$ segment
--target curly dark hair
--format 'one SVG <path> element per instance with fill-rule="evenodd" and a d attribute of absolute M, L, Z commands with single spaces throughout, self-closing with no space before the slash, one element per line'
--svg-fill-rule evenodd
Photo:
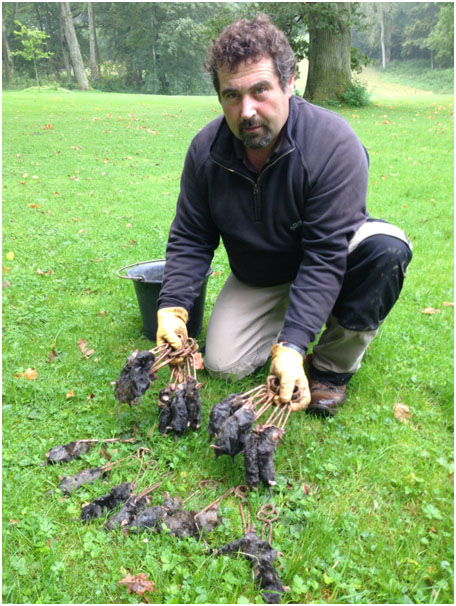
<path fill-rule="evenodd" d="M 205 67 L 211 76 L 214 87 L 219 96 L 219 82 L 217 70 L 222 68 L 232 72 L 241 62 L 248 61 L 255 62 L 268 57 L 272 59 L 278 77 L 283 90 L 286 91 L 290 77 L 295 73 L 296 65 L 296 59 L 293 51 L 284 33 L 275 26 L 266 14 L 259 14 L 253 20 L 241 19 L 236 21 L 224 29 L 218 38 L 214 39 L 209 49 Z"/>

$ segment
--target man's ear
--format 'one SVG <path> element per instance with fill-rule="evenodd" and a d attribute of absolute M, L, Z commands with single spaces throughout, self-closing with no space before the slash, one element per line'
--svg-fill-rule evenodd
<path fill-rule="evenodd" d="M 295 79 L 295 75 L 293 74 L 290 79 L 288 83 L 288 88 L 287 92 L 289 96 L 293 95 L 294 89 Z"/>

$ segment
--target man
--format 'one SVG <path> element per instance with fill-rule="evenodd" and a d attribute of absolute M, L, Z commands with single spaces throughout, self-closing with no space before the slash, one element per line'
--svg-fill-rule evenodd
<path fill-rule="evenodd" d="M 157 344 L 166 341 L 178 349 L 181 337 L 185 337 L 188 314 L 205 278 L 221 236 L 232 270 L 214 305 L 207 331 L 205 367 L 212 376 L 242 378 L 265 364 L 271 354 L 271 373 L 280 379 L 280 401 L 289 403 L 296 386 L 301 396 L 292 403 L 293 410 L 305 409 L 321 415 L 335 414 L 345 400 L 347 383 L 359 367 L 363 354 L 398 297 L 412 253 L 404 232 L 391 224 L 371 219 L 366 210 L 368 154 L 347 122 L 336 114 L 315 106 L 293 95 L 296 60 L 285 36 L 263 14 L 250 21 L 243 19 L 228 26 L 211 46 L 207 64 L 224 114 L 207 125 L 194 137 L 186 157 L 176 215 L 170 229 L 163 284 L 159 298 Z M 308 359 L 309 386 L 302 362 L 308 348 L 326 323 L 326 329 Z"/>

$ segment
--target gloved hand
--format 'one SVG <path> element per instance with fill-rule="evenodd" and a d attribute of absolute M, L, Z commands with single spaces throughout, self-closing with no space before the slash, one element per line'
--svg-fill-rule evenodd
<path fill-rule="evenodd" d="M 298 352 L 292 349 L 278 343 L 272 346 L 271 351 L 272 359 L 269 373 L 279 378 L 280 384 L 280 402 L 285 403 L 290 402 L 293 394 L 294 387 L 297 386 L 301 392 L 301 399 L 292 402 L 291 408 L 292 412 L 306 409 L 310 402 L 310 393 L 308 381 L 304 372 L 302 355 Z"/>
<path fill-rule="evenodd" d="M 170 307 L 168 308 L 162 308 L 157 311 L 157 319 L 158 325 L 156 339 L 157 346 L 165 342 L 170 344 L 173 349 L 179 349 L 182 345 L 182 338 L 185 342 L 188 338 L 186 323 L 188 319 L 188 313 L 183 307 Z"/>

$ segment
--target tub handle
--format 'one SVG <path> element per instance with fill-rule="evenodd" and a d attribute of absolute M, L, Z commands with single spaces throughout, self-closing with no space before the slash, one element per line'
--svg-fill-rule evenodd
<path fill-rule="evenodd" d="M 138 266 L 139 265 L 150 263 L 157 261 L 156 259 L 154 260 L 147 261 L 143 261 L 136 263 L 131 264 L 123 267 L 116 271 L 116 276 L 120 278 L 126 279 L 130 279 L 136 281 L 141 281 L 141 282 L 146 280 L 145 276 L 143 275 L 134 276 L 122 275 L 119 273 L 129 268 Z"/>

